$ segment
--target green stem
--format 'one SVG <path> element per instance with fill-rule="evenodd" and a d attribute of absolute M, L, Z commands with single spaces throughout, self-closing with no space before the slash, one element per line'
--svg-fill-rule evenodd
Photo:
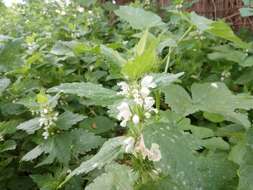
<path fill-rule="evenodd" d="M 170 47 L 169 50 L 169 51 L 166 57 L 167 57 L 166 64 L 165 68 L 164 73 L 167 73 L 168 71 L 168 70 L 170 63 L 171 55 L 173 52 L 175 48 L 176 47 L 172 48 L 174 47 Z M 180 38 L 177 42 L 177 45 L 189 34 L 193 27 L 193 25 L 191 25 Z"/>

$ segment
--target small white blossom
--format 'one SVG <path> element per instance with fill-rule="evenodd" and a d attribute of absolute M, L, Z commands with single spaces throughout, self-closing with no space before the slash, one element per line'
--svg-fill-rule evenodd
<path fill-rule="evenodd" d="M 140 91 L 140 92 L 143 97 L 147 97 L 150 93 L 150 92 L 149 88 L 145 87 L 142 87 Z"/>
<path fill-rule="evenodd" d="M 135 114 L 132 119 L 133 122 L 136 126 L 140 121 L 139 116 L 136 114 Z"/>
<path fill-rule="evenodd" d="M 123 143 L 124 143 L 124 148 L 126 153 L 132 153 L 134 149 L 134 145 L 135 141 L 133 137 L 127 137 L 129 138 L 125 139 Z"/>
<path fill-rule="evenodd" d="M 77 9 L 77 11 L 81 13 L 84 12 L 84 8 L 80 6 L 78 6 Z"/>
<path fill-rule="evenodd" d="M 118 113 L 117 117 L 120 121 L 122 118 L 122 121 L 120 125 L 123 127 L 125 127 L 127 123 L 127 121 L 129 121 L 132 115 L 131 111 L 127 102 L 122 102 L 117 108 L 119 112 L 119 115 Z"/>
<path fill-rule="evenodd" d="M 155 88 L 156 86 L 155 82 L 153 82 L 153 77 L 149 75 L 145 76 L 141 81 L 141 85 L 142 87 L 151 88 Z"/>
<path fill-rule="evenodd" d="M 217 83 L 211 83 L 211 86 L 215 88 L 219 88 L 218 87 Z"/>
<path fill-rule="evenodd" d="M 48 131 L 44 131 L 42 134 L 42 136 L 43 136 L 45 140 L 48 139 L 49 135 L 49 132 Z"/>
<path fill-rule="evenodd" d="M 144 108 L 148 110 L 150 110 L 153 106 L 155 102 L 154 98 L 152 97 L 146 97 L 144 100 Z"/>
<path fill-rule="evenodd" d="M 154 143 L 152 143 L 151 146 L 150 153 L 148 155 L 148 159 L 156 162 L 159 161 L 160 161 L 161 157 L 161 154 L 160 149 L 158 144 Z"/>

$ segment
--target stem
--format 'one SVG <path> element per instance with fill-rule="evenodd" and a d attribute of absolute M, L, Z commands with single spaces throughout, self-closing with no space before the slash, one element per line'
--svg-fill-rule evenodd
<path fill-rule="evenodd" d="M 165 68 L 164 73 L 167 73 L 168 71 L 168 70 L 170 63 L 171 55 L 173 52 L 175 48 L 176 47 L 172 48 L 174 47 L 170 47 L 169 50 L 169 51 L 166 57 L 167 57 L 166 64 Z M 191 25 L 180 38 L 177 42 L 177 45 L 189 34 L 193 27 L 193 25 Z"/>

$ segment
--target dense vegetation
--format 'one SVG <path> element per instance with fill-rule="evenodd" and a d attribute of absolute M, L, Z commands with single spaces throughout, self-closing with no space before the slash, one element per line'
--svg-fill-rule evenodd
<path fill-rule="evenodd" d="M 36 0 L 31 0 L 23 4 L 8 8 L 0 4 L 0 190 L 32 190 L 36 189 L 47 190 L 63 189 L 68 190 L 132 190 L 253 190 L 253 131 L 252 126 L 253 110 L 253 35 L 243 29 L 236 35 L 224 21 L 212 21 L 193 13 L 183 11 L 190 3 L 180 4 L 176 3 L 156 13 L 157 7 L 148 1 L 141 3 L 137 1 L 127 6 L 118 6 L 110 2 L 101 3 L 91 0 L 74 0 L 69 4 Z"/>

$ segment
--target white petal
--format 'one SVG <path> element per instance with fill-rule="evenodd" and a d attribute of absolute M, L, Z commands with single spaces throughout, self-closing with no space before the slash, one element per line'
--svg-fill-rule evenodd
<path fill-rule="evenodd" d="M 149 75 L 145 76 L 141 81 L 141 86 L 144 87 L 151 88 L 155 88 L 156 86 L 156 85 L 153 81 L 153 77 Z"/>
<path fill-rule="evenodd" d="M 136 126 L 138 124 L 140 120 L 138 115 L 136 114 L 135 114 L 132 119 L 133 122 Z"/>
<path fill-rule="evenodd" d="M 150 93 L 150 90 L 146 87 L 142 87 L 140 92 L 143 97 L 147 97 Z"/>

